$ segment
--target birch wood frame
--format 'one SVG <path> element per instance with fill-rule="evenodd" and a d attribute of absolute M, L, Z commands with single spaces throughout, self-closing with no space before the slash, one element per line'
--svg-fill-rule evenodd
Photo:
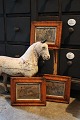
<path fill-rule="evenodd" d="M 31 106 L 29 105 L 37 106 L 41 106 L 39 105 L 45 106 L 46 104 L 46 82 L 44 78 L 40 77 L 11 77 L 11 105 L 14 106 Z M 24 97 L 25 95 L 25 99 Z"/>
<path fill-rule="evenodd" d="M 47 42 L 50 49 L 56 49 L 60 48 L 61 40 L 62 26 L 62 22 L 60 21 L 33 21 L 31 24 L 31 31 L 30 40 L 30 44 L 32 44 L 32 43 L 46 39 L 47 39 Z"/>
<path fill-rule="evenodd" d="M 44 74 L 46 75 L 42 76 L 46 78 L 46 97 L 47 101 L 53 101 L 58 102 L 69 103 L 70 99 L 70 91 L 71 81 L 71 77 L 65 76 L 56 75 Z M 62 87 L 64 88 L 61 88 L 61 83 L 63 86 Z M 52 91 L 52 93 L 50 92 Z M 50 90 L 51 88 L 51 91 Z"/>

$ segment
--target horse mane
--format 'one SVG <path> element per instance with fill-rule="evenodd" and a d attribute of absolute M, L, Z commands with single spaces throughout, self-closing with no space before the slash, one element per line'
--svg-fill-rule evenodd
<path fill-rule="evenodd" d="M 35 50 L 35 46 L 39 43 L 41 42 L 35 42 L 37 43 L 33 43 L 25 52 L 20 58 L 21 59 L 26 62 L 27 61 L 32 61 L 32 63 L 37 64 L 38 64 L 38 60 L 39 56 L 36 49 Z"/>

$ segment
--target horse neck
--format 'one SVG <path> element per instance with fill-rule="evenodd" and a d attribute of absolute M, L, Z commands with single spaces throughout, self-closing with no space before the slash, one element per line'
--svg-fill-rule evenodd
<path fill-rule="evenodd" d="M 28 61 L 33 64 L 37 65 L 38 63 L 38 59 L 39 57 L 37 51 L 36 51 L 34 46 L 30 46 L 26 52 L 20 57 L 23 61 L 27 62 Z"/>

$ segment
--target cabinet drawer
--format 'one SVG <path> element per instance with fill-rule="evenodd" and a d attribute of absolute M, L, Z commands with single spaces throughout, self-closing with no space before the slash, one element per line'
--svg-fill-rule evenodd
<path fill-rule="evenodd" d="M 0 14 L 3 14 L 3 0 L 0 0 Z"/>
<path fill-rule="evenodd" d="M 1 55 L 4 56 L 5 54 L 5 44 L 0 44 L 0 57 Z"/>
<path fill-rule="evenodd" d="M 50 12 L 58 12 L 58 0 L 38 0 L 38 11 L 39 13 Z"/>
<path fill-rule="evenodd" d="M 65 12 L 73 12 L 78 11 L 79 13 L 80 9 L 80 0 L 63 0 L 62 3 L 62 11 Z"/>
<path fill-rule="evenodd" d="M 0 41 L 4 41 L 4 21 L 3 17 L 0 17 Z"/>
<path fill-rule="evenodd" d="M 6 52 L 7 56 L 14 57 L 19 57 L 24 54 L 28 47 L 29 46 L 19 45 L 11 45 L 7 44 L 6 47 Z"/>
<path fill-rule="evenodd" d="M 62 17 L 63 25 L 62 38 L 62 44 L 67 45 L 80 45 L 80 15 L 63 15 Z M 76 21 L 74 22 L 76 23 L 69 23 L 70 25 L 69 24 L 68 26 L 68 20 L 72 19 L 74 20 L 72 22 Z M 74 24 L 73 26 L 70 26 L 71 25 Z"/>
<path fill-rule="evenodd" d="M 22 42 L 29 43 L 30 31 L 30 18 L 28 17 L 8 17 L 7 20 L 7 41 L 10 41 L 16 43 L 17 42 L 21 44 Z"/>
<path fill-rule="evenodd" d="M 78 49 L 61 49 L 59 53 L 59 71 L 60 75 L 64 75 L 69 76 L 76 78 L 80 78 L 80 50 Z"/>
<path fill-rule="evenodd" d="M 6 4 L 6 13 L 10 14 L 11 13 L 29 13 L 30 11 L 30 0 L 5 0 Z"/>

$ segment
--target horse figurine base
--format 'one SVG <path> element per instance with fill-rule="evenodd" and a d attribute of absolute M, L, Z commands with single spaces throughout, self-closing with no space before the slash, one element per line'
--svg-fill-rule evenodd
<path fill-rule="evenodd" d="M 33 43 L 27 50 L 20 58 L 15 58 L 4 56 L 0 56 L 0 75 L 4 76 L 3 77 L 3 80 L 4 88 L 6 92 L 8 91 L 7 86 L 7 75 L 14 76 L 24 76 L 31 77 L 35 75 L 38 71 L 38 60 L 41 55 L 43 59 L 43 60 L 47 60 L 50 59 L 50 53 L 49 55 L 48 45 L 46 43 L 42 42 L 35 42 L 37 43 Z"/>

